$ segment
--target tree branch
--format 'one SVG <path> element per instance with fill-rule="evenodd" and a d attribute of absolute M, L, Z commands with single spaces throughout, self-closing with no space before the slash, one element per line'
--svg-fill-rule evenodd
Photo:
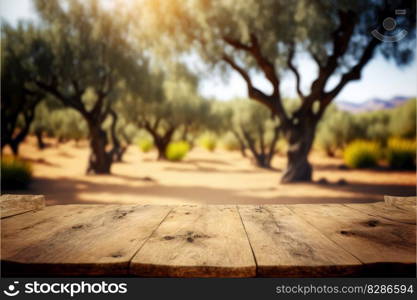
<path fill-rule="evenodd" d="M 41 89 L 47 92 L 48 92 L 54 96 L 58 99 L 65 105 L 72 107 L 81 113 L 83 115 L 87 117 L 88 113 L 80 99 L 81 98 L 76 95 L 75 97 L 67 97 L 62 94 L 53 84 L 45 84 L 44 82 L 38 81 L 33 82 Z"/>
<path fill-rule="evenodd" d="M 304 97 L 304 96 L 301 90 L 301 80 L 300 75 L 296 67 L 294 66 L 293 61 L 295 53 L 294 47 L 293 45 L 290 49 L 290 50 L 287 61 L 287 65 L 292 72 L 294 73 L 296 80 L 296 87 L 297 93 L 302 100 Z"/>
<path fill-rule="evenodd" d="M 223 37 L 223 40 L 228 44 L 236 49 L 248 52 L 255 60 L 259 67 L 273 87 L 273 91 L 272 95 L 266 95 L 259 90 L 254 88 L 247 73 L 232 60 L 231 58 L 224 55 L 223 59 L 231 65 L 235 70 L 239 72 L 248 84 L 248 93 L 250 97 L 265 105 L 275 114 L 277 114 L 284 124 L 287 122 L 288 118 L 282 105 L 281 101 L 281 97 L 279 89 L 280 82 L 275 70 L 274 64 L 262 55 L 261 49 L 258 40 L 254 34 L 250 34 L 251 44 L 250 46 L 228 37 Z"/>
<path fill-rule="evenodd" d="M 268 107 L 273 113 L 278 115 L 284 122 L 287 118 L 284 110 L 279 100 L 275 99 L 275 97 L 267 95 L 255 87 L 253 85 L 250 77 L 247 72 L 234 61 L 229 55 L 223 54 L 222 59 L 227 63 L 242 76 L 245 81 L 247 85 L 248 91 L 248 96 L 251 98 Z"/>
<path fill-rule="evenodd" d="M 247 85 L 249 94 L 250 90 L 254 88 L 250 77 L 246 71 L 238 65 L 234 61 L 231 57 L 225 54 L 224 53 L 222 59 L 227 63 L 241 75 L 245 81 Z"/>
<path fill-rule="evenodd" d="M 310 49 L 310 54 L 313 59 L 316 63 L 320 70 L 320 68 L 323 68 L 323 65 L 318 55 L 316 54 L 311 50 Z"/>
<path fill-rule="evenodd" d="M 319 73 L 317 78 L 312 82 L 309 95 L 304 97 L 303 103 L 299 109 L 294 115 L 295 118 L 303 118 L 305 114 L 310 113 L 313 104 L 315 100 L 323 101 L 325 87 L 329 79 L 339 65 L 338 62 L 340 57 L 342 57 L 346 52 L 353 33 L 357 17 L 353 11 L 339 11 L 339 15 L 340 23 L 337 29 L 332 33 L 333 39 L 332 38 L 333 50 L 331 55 L 330 55 L 325 63 L 319 62 L 318 58 L 315 54 L 313 57 L 319 65 Z M 323 106 L 321 103 L 320 108 Z"/>
<path fill-rule="evenodd" d="M 272 63 L 262 55 L 260 46 L 256 37 L 254 34 L 250 34 L 252 46 L 251 44 L 250 52 L 257 62 L 258 64 L 261 68 L 266 78 L 269 80 L 273 87 L 273 95 L 278 98 L 277 99 L 280 103 L 280 97 L 279 86 L 280 82 L 275 70 L 274 64 Z"/>
<path fill-rule="evenodd" d="M 228 44 L 238 49 L 246 51 L 250 51 L 251 49 L 251 47 L 242 43 L 237 40 L 233 39 L 229 37 L 223 37 L 223 40 Z"/>
<path fill-rule="evenodd" d="M 328 58 L 326 63 L 320 68 L 318 78 L 312 83 L 311 88 L 311 95 L 318 93 L 323 90 L 328 80 L 334 72 L 338 66 L 338 62 L 339 58 L 343 56 L 346 52 L 351 38 L 353 34 L 354 27 L 356 22 L 356 15 L 354 12 L 350 11 L 347 12 L 339 11 L 339 15 L 340 23 L 339 27 L 333 32 L 333 49 L 332 53 Z M 314 101 L 318 97 L 312 97 Z"/>
<path fill-rule="evenodd" d="M 361 77 L 361 72 L 364 67 L 372 58 L 374 54 L 375 48 L 382 42 L 376 38 L 372 38 L 372 39 L 365 49 L 356 65 L 355 65 L 347 72 L 343 74 L 338 84 L 330 91 L 324 94 L 324 100 L 321 105 L 320 111 L 324 111 L 324 110 L 328 105 L 350 81 L 359 80 Z"/>
<path fill-rule="evenodd" d="M 262 55 L 260 46 L 256 37 L 253 33 L 250 36 L 251 42 L 250 46 L 244 44 L 234 39 L 227 37 L 223 37 L 223 40 L 228 44 L 239 50 L 243 50 L 251 54 L 256 61 L 258 65 L 263 72 L 265 76 L 270 82 L 272 85 L 274 90 L 273 95 L 279 97 L 279 80 L 275 72 L 274 65 L 271 63 Z"/>

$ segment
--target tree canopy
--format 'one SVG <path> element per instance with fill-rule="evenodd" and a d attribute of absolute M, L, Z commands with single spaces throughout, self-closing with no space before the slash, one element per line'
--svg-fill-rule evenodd
<path fill-rule="evenodd" d="M 101 173 L 109 173 L 114 154 L 119 144 L 117 140 L 112 140 L 113 148 L 107 151 L 108 140 L 102 126 L 105 120 L 112 117 L 115 124 L 118 120 L 113 107 L 119 96 L 121 91 L 127 88 L 134 93 L 146 92 L 146 83 L 149 79 L 149 71 L 148 60 L 128 42 L 128 27 L 123 18 L 119 18 L 117 11 L 108 11 L 99 6 L 98 1 L 54 1 L 36 0 L 35 5 L 38 13 L 41 17 L 42 23 L 36 30 L 36 34 L 30 36 L 30 45 L 33 52 L 30 58 L 24 61 L 25 68 L 30 70 L 31 82 L 44 92 L 55 97 L 65 105 L 78 111 L 87 122 L 91 144 L 91 154 L 88 168 L 88 172 Z"/>
<path fill-rule="evenodd" d="M 415 4 L 408 1 L 342 1 L 321 0 L 315 1 L 306 0 L 292 1 L 220 1 L 144 0 L 139 3 L 137 22 L 139 26 L 148 29 L 141 32 L 141 38 L 149 40 L 158 51 L 167 57 L 181 53 L 195 53 L 212 68 L 237 72 L 246 82 L 249 97 L 268 107 L 280 120 L 282 129 L 290 146 L 288 150 L 288 167 L 282 178 L 283 182 L 311 180 L 311 168 L 307 157 L 314 140 L 315 129 L 326 108 L 331 102 L 349 82 L 360 79 L 362 68 L 380 51 L 385 57 L 394 59 L 397 64 L 406 64 L 413 59 L 415 44 Z M 398 27 L 409 32 L 402 40 L 395 43 L 385 43 L 371 34 L 371 28 L 377 30 L 382 34 L 391 34 L 383 25 L 383 20 L 394 15 L 396 9 L 406 9 L 408 14 L 396 17 Z M 291 73 L 295 79 L 295 90 L 301 100 L 299 107 L 291 115 L 286 111 L 283 102 L 281 86 L 282 78 Z M 302 87 L 302 75 L 297 64 L 297 56 L 306 52 L 316 64 L 318 71 L 308 90 Z M 258 89 L 253 82 L 254 73 L 262 74 L 271 86 L 271 93 Z M 330 84 L 331 79 L 335 79 L 336 83 Z"/>
<path fill-rule="evenodd" d="M 19 23 L 16 29 L 5 23 L 2 27 L 1 56 L 1 76 L 2 80 L 1 99 L 1 123 L 2 127 L 1 142 L 1 150 L 7 145 L 10 146 L 14 154 L 18 154 L 18 149 L 19 145 L 24 139 L 28 133 L 35 114 L 35 109 L 39 102 L 45 97 L 44 93 L 35 86 L 31 80 L 32 69 L 27 69 L 27 61 L 30 60 L 35 50 L 32 46 L 31 39 L 36 32 L 32 26 Z"/>

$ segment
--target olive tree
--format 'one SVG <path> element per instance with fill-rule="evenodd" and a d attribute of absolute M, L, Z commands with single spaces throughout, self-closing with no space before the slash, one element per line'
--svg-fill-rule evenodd
<path fill-rule="evenodd" d="M 86 122 L 83 118 L 77 111 L 70 108 L 56 107 L 51 107 L 46 100 L 38 105 L 35 112 L 35 118 L 31 127 L 31 132 L 36 136 L 39 150 L 45 149 L 46 145 L 43 139 L 44 135 L 56 138 L 58 142 L 66 142 L 73 139 L 76 143 L 80 140 L 88 137 L 88 131 Z"/>
<path fill-rule="evenodd" d="M 28 58 L 32 56 L 34 50 L 28 42 L 35 34 L 31 26 L 20 23 L 16 29 L 6 24 L 2 24 L 1 55 L 1 136 L 1 151 L 8 144 L 15 156 L 18 154 L 20 144 L 28 134 L 30 129 L 31 124 L 35 116 L 35 111 L 36 107 L 44 97 L 44 93 L 31 83 L 30 78 L 30 70 L 27 70 L 24 63 Z"/>
<path fill-rule="evenodd" d="M 153 76 L 160 79 L 148 84 L 148 91 L 138 98 L 129 94 L 125 99 L 122 105 L 127 119 L 138 127 L 148 132 L 151 136 L 158 153 L 158 159 L 166 159 L 166 149 L 176 133 L 180 134 L 182 138 L 188 139 L 190 134 L 195 133 L 204 123 L 210 113 L 210 103 L 198 96 L 197 92 L 198 82 L 195 76 L 182 66 L 177 66 L 173 69 Z"/>
<path fill-rule="evenodd" d="M 141 28 L 148 28 L 141 37 L 149 39 L 164 57 L 193 53 L 215 70 L 220 69 L 226 72 L 233 71 L 240 75 L 246 83 L 247 91 L 249 97 L 267 107 L 280 121 L 282 131 L 289 145 L 287 153 L 287 167 L 280 182 L 310 181 L 312 176 L 312 168 L 307 158 L 314 140 L 317 124 L 328 106 L 348 83 L 361 78 L 362 71 L 369 61 L 379 52 L 387 58 L 392 58 L 398 64 L 410 63 L 415 51 L 415 1 L 334 1 L 330 0 L 266 1 L 252 0 L 244 1 L 144 0 L 139 2 L 137 13 L 135 20 Z M 282 80 L 289 74 L 295 79 L 294 91 L 301 100 L 299 107 L 292 114 L 286 111 L 283 102 Z M 317 71 L 308 88 L 304 88 L 302 66 L 298 65 L 299 54 L 306 54 L 316 65 Z M 271 87 L 271 92 L 263 91 L 255 86 L 253 78 L 254 74 L 263 75 Z M 393 32 L 382 22 L 389 17 L 396 17 L 397 30 Z M 402 30 L 409 33 L 394 43 L 390 37 Z M 388 36 L 387 41 L 370 33 L 375 29 L 381 36 Z M 395 16 L 396 9 L 406 10 L 406 14 Z"/>
<path fill-rule="evenodd" d="M 225 104 L 231 108 L 232 112 L 228 128 L 240 144 L 240 148 L 243 156 L 246 156 L 245 149 L 249 150 L 256 165 L 263 168 L 270 168 L 272 160 L 276 152 L 276 148 L 279 136 L 279 119 L 272 115 L 268 109 L 258 103 L 249 101 L 246 99 L 238 99 Z"/>
<path fill-rule="evenodd" d="M 139 91 L 143 83 L 141 79 L 148 76 L 147 60 L 128 42 L 128 28 L 124 22 L 124 18 L 116 12 L 101 8 L 98 1 L 78 1 L 36 0 L 35 5 L 42 22 L 39 28 L 41 32 L 41 37 L 33 42 L 33 46 L 36 50 L 32 58 L 26 63 L 36 70 L 32 74 L 32 79 L 36 86 L 59 100 L 66 106 L 76 110 L 86 121 L 89 133 L 91 153 L 87 170 L 88 173 L 104 174 L 109 173 L 115 152 L 118 148 L 118 144 L 113 141 L 113 148 L 108 149 L 109 140 L 103 126 L 106 119 L 112 119 L 113 124 L 117 122 L 114 104 L 120 96 L 120 92 L 128 86 L 135 91 Z"/>

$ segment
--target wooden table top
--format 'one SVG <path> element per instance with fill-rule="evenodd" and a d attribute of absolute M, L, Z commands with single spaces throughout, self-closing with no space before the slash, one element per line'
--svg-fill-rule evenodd
<path fill-rule="evenodd" d="M 43 207 L 37 196 L 35 205 L 30 205 L 26 198 L 24 207 L 9 209 L 19 197 L 2 196 L 1 249 L 2 275 L 7 276 L 45 275 L 50 276 L 131 276 L 164 277 L 316 277 L 343 276 L 416 276 L 416 230 L 415 197 L 398 202 L 389 197 L 383 202 L 367 204 L 310 204 L 288 205 L 209 205 L 205 206 L 187 205 L 175 206 L 141 205 L 59 205 Z"/>

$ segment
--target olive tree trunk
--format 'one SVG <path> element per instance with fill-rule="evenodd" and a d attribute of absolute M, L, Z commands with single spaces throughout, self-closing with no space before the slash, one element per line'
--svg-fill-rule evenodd
<path fill-rule="evenodd" d="M 305 123 L 287 128 L 286 133 L 286 138 L 288 143 L 287 158 L 287 166 L 281 179 L 281 183 L 302 182 L 307 182 L 312 180 L 312 167 L 308 160 L 308 155 L 311 149 L 315 136 L 316 122 L 306 122 Z"/>
<path fill-rule="evenodd" d="M 9 143 L 9 145 L 11 149 L 14 156 L 17 156 L 19 153 L 19 148 L 20 144 L 24 141 L 26 137 L 29 133 L 29 130 L 32 122 L 34 118 L 34 105 L 32 108 L 24 113 L 24 124 L 19 133 L 15 136 L 10 138 Z"/>
<path fill-rule="evenodd" d="M 158 154 L 157 160 L 165 160 L 167 159 L 166 155 L 166 151 L 168 146 L 171 141 L 173 136 L 176 129 L 176 127 L 171 127 L 167 129 L 164 133 L 164 134 L 159 133 L 157 124 L 153 126 L 152 126 L 147 122 L 146 121 L 143 127 L 151 136 L 152 136 L 154 144 L 157 150 Z"/>
<path fill-rule="evenodd" d="M 106 132 L 102 129 L 100 125 L 94 124 L 90 124 L 90 146 L 91 152 L 90 156 L 87 170 L 87 174 L 91 173 L 96 174 L 110 174 L 111 165 L 113 161 L 112 157 L 112 153 L 108 153 L 106 150 L 107 142 L 107 137 Z"/>
<path fill-rule="evenodd" d="M 118 119 L 118 117 L 115 111 L 111 109 L 110 111 L 110 115 L 112 118 L 112 122 L 110 128 L 110 132 L 113 145 L 112 154 L 112 160 L 116 162 L 122 162 L 122 158 L 127 148 L 128 147 L 122 146 L 116 131 L 116 126 Z"/>
<path fill-rule="evenodd" d="M 171 141 L 172 137 L 172 134 L 167 134 L 163 136 L 159 136 L 155 137 L 154 135 L 154 143 L 157 149 L 158 153 L 158 160 L 163 160 L 167 159 L 166 155 L 166 151 L 168 146 Z"/>

